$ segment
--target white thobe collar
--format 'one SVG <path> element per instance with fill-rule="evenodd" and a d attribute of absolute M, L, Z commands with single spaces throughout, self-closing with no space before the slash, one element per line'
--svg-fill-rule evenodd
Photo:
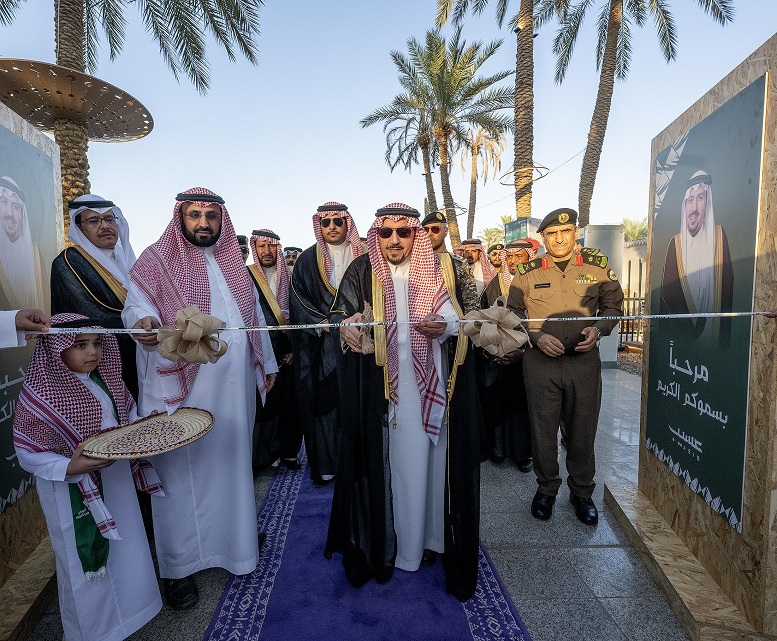
<path fill-rule="evenodd" d="M 472 269 L 473 277 L 475 281 L 478 297 L 482 294 L 485 286 L 483 276 L 483 270 L 482 266 L 479 261 L 473 265 Z"/>
<path fill-rule="evenodd" d="M 350 263 L 353 259 L 353 252 L 350 244 L 347 240 L 338 245 L 333 245 L 325 242 L 325 245 L 332 262 L 332 272 L 329 278 L 330 284 L 334 287 L 338 287 L 340 281 L 345 271 Z"/>
<path fill-rule="evenodd" d="M 277 263 L 270 267 L 265 267 L 260 265 L 273 295 L 277 297 Z"/>

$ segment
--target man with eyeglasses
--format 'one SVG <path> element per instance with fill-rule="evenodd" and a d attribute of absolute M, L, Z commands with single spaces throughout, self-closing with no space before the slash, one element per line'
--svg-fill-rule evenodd
<path fill-rule="evenodd" d="M 81 314 L 96 321 L 105 328 L 124 328 L 121 315 L 126 298 L 129 281 L 129 271 L 136 258 L 130 242 L 128 224 L 121 211 L 113 202 L 94 194 L 86 194 L 68 202 L 70 219 L 68 237 L 73 246 L 67 248 L 54 259 L 51 270 L 51 304 L 52 314 L 71 312 Z M 136 344 L 128 334 L 118 334 L 123 378 L 134 398 L 138 397 L 138 367 L 136 361 Z"/>
<path fill-rule="evenodd" d="M 591 497 L 595 487 L 595 455 L 594 446 L 602 393 L 601 370 L 598 342 L 602 335 L 609 335 L 618 321 L 601 319 L 594 321 L 531 321 L 527 328 L 533 347 L 524 353 L 523 363 L 532 437 L 533 468 L 537 478 L 538 488 L 531 505 L 531 514 L 538 520 L 549 520 L 561 483 L 558 459 L 558 440 L 559 424 L 563 419 L 567 444 L 566 458 L 567 482 L 577 518 L 584 524 L 595 525 L 598 521 L 598 511 Z M 538 227 L 547 254 L 519 266 L 509 290 L 508 307 L 524 318 L 622 316 L 623 292 L 615 272 L 610 268 L 606 257 L 593 250 L 583 250 L 577 243 L 577 211 L 562 207 L 549 213 Z"/>
<path fill-rule="evenodd" d="M 139 408 L 146 416 L 153 410 L 171 413 L 182 405 L 207 409 L 215 418 L 215 427 L 205 437 L 182 448 L 153 457 L 166 496 L 152 496 L 156 553 L 167 602 L 173 609 L 188 609 L 198 602 L 198 592 L 192 576 L 196 571 L 217 566 L 239 576 L 255 570 L 259 553 L 251 453 L 257 389 L 262 403 L 273 386 L 278 369 L 268 332 L 233 331 L 222 334 L 229 350 L 216 362 L 203 364 L 167 360 L 157 352 L 157 335 L 147 330 L 174 325 L 177 312 L 192 305 L 224 321 L 227 327 L 253 327 L 266 325 L 255 289 L 239 250 L 237 238 L 222 197 L 209 190 L 195 187 L 177 195 L 172 219 L 159 240 L 143 252 L 130 271 L 131 280 L 123 314 L 125 326 L 145 329 L 148 333 L 133 335 L 149 354 L 149 365 L 140 380 Z"/>
<path fill-rule="evenodd" d="M 292 336 L 294 367 L 299 398 L 308 401 L 300 405 L 305 443 L 312 481 L 317 486 L 321 486 L 331 481 L 336 473 L 340 431 L 339 425 L 338 370 L 342 355 L 337 332 L 310 329 L 293 331 Z M 346 205 L 331 201 L 318 207 L 312 219 L 316 243 L 301 253 L 293 270 L 289 302 L 291 324 L 312 324 L 329 323 L 332 303 L 341 278 L 352 261 L 363 253 L 359 234 Z"/>
<path fill-rule="evenodd" d="M 367 236 L 369 253 L 354 260 L 339 286 L 333 309 L 345 323 L 360 323 L 369 304 L 375 321 L 387 323 L 373 328 L 344 327 L 340 330 L 345 351 L 342 364 L 340 405 L 348 410 L 341 413 L 342 440 L 325 556 L 340 553 L 348 581 L 358 587 L 370 580 L 387 581 L 396 568 L 414 572 L 443 552 L 447 591 L 465 602 L 476 591 L 479 515 L 479 460 L 477 403 L 473 388 L 456 381 L 443 354 L 445 341 L 458 333 L 458 319 L 428 237 L 421 226 L 418 211 L 402 203 L 393 203 L 379 210 Z"/>

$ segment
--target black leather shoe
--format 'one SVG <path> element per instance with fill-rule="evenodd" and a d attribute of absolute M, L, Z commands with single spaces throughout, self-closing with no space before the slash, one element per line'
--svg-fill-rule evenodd
<path fill-rule="evenodd" d="M 551 518 L 553 508 L 556 498 L 555 496 L 546 495 L 538 491 L 537 491 L 532 502 L 531 511 L 533 517 L 540 520 L 547 520 Z"/>
<path fill-rule="evenodd" d="M 530 473 L 533 469 L 532 459 L 528 459 L 525 461 L 523 461 L 517 464 L 519 471 L 523 473 Z"/>
<path fill-rule="evenodd" d="M 183 610 L 192 608 L 198 603 L 199 597 L 197 588 L 195 583 L 191 576 L 180 579 L 164 579 L 163 581 L 166 601 L 169 607 L 176 610 Z"/>
<path fill-rule="evenodd" d="M 262 531 L 261 530 L 258 534 L 258 547 L 261 549 L 265 542 L 267 537 L 266 532 Z"/>
<path fill-rule="evenodd" d="M 434 565 L 436 561 L 437 555 L 435 551 L 428 549 L 424 549 L 424 550 L 421 562 L 422 565 Z"/>
<path fill-rule="evenodd" d="M 598 511 L 592 500 L 593 499 L 580 497 L 570 494 L 570 502 L 574 505 L 576 517 L 583 523 L 589 525 L 596 525 L 598 522 Z"/>
<path fill-rule="evenodd" d="M 300 461 L 295 458 L 289 458 L 291 459 L 284 458 L 280 458 L 280 464 L 288 469 L 293 470 L 299 470 L 301 467 Z"/>

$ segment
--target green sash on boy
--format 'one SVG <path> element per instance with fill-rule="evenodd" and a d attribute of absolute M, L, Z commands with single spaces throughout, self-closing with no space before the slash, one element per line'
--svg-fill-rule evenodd
<path fill-rule="evenodd" d="M 109 541 L 101 534 L 78 485 L 70 482 L 69 487 L 77 552 L 85 575 L 90 580 L 97 580 L 104 577 L 109 550 Z M 118 411 L 112 395 L 97 371 L 93 370 L 88 376 L 103 389 L 111 400 L 114 410 L 114 418 L 118 421 Z M 97 486 L 99 493 L 103 497 L 102 480 L 98 477 Z"/>

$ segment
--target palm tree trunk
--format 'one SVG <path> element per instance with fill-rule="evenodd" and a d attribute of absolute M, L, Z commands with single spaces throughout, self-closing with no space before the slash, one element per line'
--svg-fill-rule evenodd
<path fill-rule="evenodd" d="M 461 241 L 452 194 L 450 187 L 449 174 L 448 138 L 443 135 L 438 137 L 441 182 L 442 194 L 452 247 L 454 251 L 460 246 Z"/>
<path fill-rule="evenodd" d="M 470 190 L 468 215 L 467 224 L 467 238 L 473 238 L 474 234 L 474 227 L 476 203 L 477 192 L 478 164 L 479 149 L 477 145 L 473 145 L 471 152 L 471 157 L 472 163 L 471 167 Z"/>
<path fill-rule="evenodd" d="M 429 211 L 430 212 L 437 211 L 438 207 L 432 179 L 430 152 L 430 145 L 426 144 L 420 145 L 423 165 Z"/>
<path fill-rule="evenodd" d="M 66 237 L 69 226 L 69 218 L 67 202 L 91 190 L 89 180 L 89 166 L 87 157 L 88 145 L 87 126 L 79 122 L 68 120 L 56 120 L 54 124 L 54 138 L 60 149 L 62 191 L 65 232 Z M 55 0 L 55 36 L 57 64 L 82 72 L 85 72 L 85 52 L 84 5 L 83 0 Z"/>
<path fill-rule="evenodd" d="M 514 127 L 514 174 L 516 218 L 531 217 L 531 205 L 533 170 L 533 18 L 534 0 L 521 0 L 519 11 L 516 58 Z"/>
<path fill-rule="evenodd" d="M 589 223 L 591 202 L 610 110 L 615 81 L 617 40 L 621 27 L 623 8 L 623 0 L 610 0 L 610 5 L 605 46 L 596 101 L 588 136 L 588 141 L 582 165 L 579 189 L 579 227 L 586 227 Z"/>

